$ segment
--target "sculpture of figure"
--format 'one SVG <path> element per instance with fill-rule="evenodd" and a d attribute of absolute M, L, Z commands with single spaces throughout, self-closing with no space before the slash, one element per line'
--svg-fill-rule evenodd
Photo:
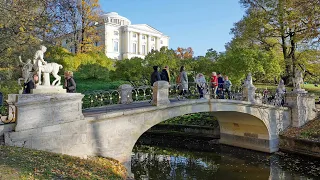
<path fill-rule="evenodd" d="M 22 70 L 22 78 L 19 78 L 18 80 L 18 84 L 21 85 L 21 80 L 24 80 L 24 83 L 26 83 L 30 80 L 32 79 L 33 71 L 33 64 L 32 64 L 30 59 L 28 59 L 26 63 L 23 62 L 21 58 L 21 56 L 19 56 L 19 60 L 22 65 L 23 65 Z"/>
<path fill-rule="evenodd" d="M 303 78 L 302 71 L 300 71 L 297 67 L 295 70 L 295 76 L 293 80 L 293 82 L 295 89 L 301 89 L 301 85 L 305 82 L 303 82 Z"/>
<path fill-rule="evenodd" d="M 248 73 L 248 74 L 245 80 L 244 85 L 248 87 L 251 86 L 253 86 L 252 76 L 251 73 Z"/>
<path fill-rule="evenodd" d="M 43 73 L 47 73 L 52 74 L 55 78 L 55 79 L 52 83 L 51 85 L 55 86 L 59 86 L 61 83 L 61 78 L 58 74 L 59 70 L 63 68 L 63 66 L 59 64 L 55 63 L 49 63 L 45 65 L 40 68 Z"/>
<path fill-rule="evenodd" d="M 36 51 L 33 61 L 34 67 L 38 73 L 39 80 L 38 84 L 41 85 L 42 83 L 41 79 L 41 74 L 42 66 L 47 64 L 46 60 L 45 62 L 44 59 L 44 53 L 46 52 L 47 48 L 44 46 L 40 46 L 40 50 Z"/>
<path fill-rule="evenodd" d="M 284 104 L 284 96 L 286 92 L 284 81 L 281 78 L 278 85 L 278 86 L 276 90 L 276 94 L 274 100 L 274 105 L 279 106 L 283 106 Z"/>
<path fill-rule="evenodd" d="M 276 90 L 277 93 L 282 95 L 283 94 L 286 92 L 285 85 L 284 86 L 284 81 L 281 79 Z"/>
<path fill-rule="evenodd" d="M 47 48 L 44 46 L 40 46 L 40 50 L 36 51 L 33 62 L 34 63 L 34 67 L 38 73 L 39 80 L 38 85 L 42 85 L 42 81 L 41 80 L 42 78 L 41 73 L 47 73 L 52 74 L 55 78 L 51 85 L 53 85 L 57 86 L 61 84 L 61 78 L 58 74 L 59 70 L 63 68 L 62 65 L 55 63 L 48 63 L 43 59 L 45 51 L 46 53 Z M 50 78 L 47 78 L 47 81 L 50 81 Z M 50 85 L 50 82 L 49 83 Z"/>

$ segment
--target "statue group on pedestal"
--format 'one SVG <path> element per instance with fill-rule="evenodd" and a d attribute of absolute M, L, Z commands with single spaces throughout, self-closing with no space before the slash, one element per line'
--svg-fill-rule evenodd
<path fill-rule="evenodd" d="M 20 63 L 23 65 L 22 70 L 22 78 L 19 78 L 18 83 L 21 84 L 21 80 L 25 80 L 24 81 L 25 84 L 32 80 L 34 80 L 34 75 L 38 75 L 38 82 L 36 83 L 36 87 L 41 86 L 59 86 L 61 83 L 61 78 L 58 74 L 60 69 L 64 68 L 63 67 L 62 65 L 55 63 L 47 63 L 44 59 L 44 53 L 46 52 L 47 48 L 44 46 L 40 46 L 40 49 L 36 51 L 35 55 L 33 59 L 33 64 L 29 58 L 25 63 L 24 63 L 19 55 L 19 57 Z M 54 76 L 55 80 L 50 84 L 50 74 Z"/>

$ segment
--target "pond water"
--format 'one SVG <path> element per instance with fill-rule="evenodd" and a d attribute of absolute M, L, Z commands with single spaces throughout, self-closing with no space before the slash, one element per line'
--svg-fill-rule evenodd
<path fill-rule="evenodd" d="M 143 143 L 143 136 L 138 142 L 135 147 L 132 154 L 132 172 L 136 179 L 140 179 L 147 180 L 147 179 L 162 180 L 170 179 L 175 180 L 205 180 L 222 179 L 226 180 L 241 179 L 265 180 L 272 179 L 297 179 L 301 180 L 306 179 L 320 179 L 320 160 L 315 159 L 308 157 L 289 154 L 281 152 L 274 154 L 269 154 L 228 146 L 211 143 L 203 150 L 203 148 L 198 149 L 193 146 L 180 148 L 178 143 L 185 144 L 183 140 L 179 140 L 179 138 L 171 138 L 176 142 L 168 143 L 168 138 L 161 143 L 157 142 L 159 139 L 153 141 L 155 145 L 141 145 L 144 144 L 150 144 L 150 136 L 148 139 L 147 143 Z M 197 140 L 188 139 L 189 144 L 192 142 L 200 142 Z M 165 147 L 162 145 L 170 146 L 172 147 Z"/>

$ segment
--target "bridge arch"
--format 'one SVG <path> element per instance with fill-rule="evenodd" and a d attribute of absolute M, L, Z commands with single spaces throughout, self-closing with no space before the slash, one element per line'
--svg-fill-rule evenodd
<path fill-rule="evenodd" d="M 135 144 L 141 135 L 155 125 L 169 119 L 187 114 L 203 112 L 211 112 L 219 119 L 221 138 L 220 143 L 267 152 L 274 152 L 278 150 L 278 131 L 282 128 L 286 127 L 289 123 L 290 113 L 287 108 L 281 108 L 267 105 L 255 104 L 243 101 L 223 100 L 210 99 L 208 100 L 192 100 L 175 102 L 166 106 L 154 107 L 156 106 L 138 109 L 126 110 L 128 111 L 102 114 L 93 118 L 89 118 L 91 129 L 92 142 L 90 144 L 93 152 L 91 153 L 106 157 L 111 157 L 118 160 L 126 165 L 129 171 L 131 163 L 131 153 Z"/>

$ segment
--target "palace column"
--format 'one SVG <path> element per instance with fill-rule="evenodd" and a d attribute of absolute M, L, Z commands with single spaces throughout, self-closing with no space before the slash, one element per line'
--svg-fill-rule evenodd
<path fill-rule="evenodd" d="M 151 52 L 151 37 L 152 36 L 148 35 L 147 46 L 148 44 L 147 48 L 148 46 L 148 51 L 146 52 Z"/>
<path fill-rule="evenodd" d="M 128 54 L 131 53 L 130 48 L 130 43 L 131 35 L 131 31 L 127 30 L 127 52 Z"/>
<path fill-rule="evenodd" d="M 160 41 L 161 41 L 159 36 L 158 38 L 157 36 L 156 41 L 156 49 L 160 51 L 161 46 Z"/>
<path fill-rule="evenodd" d="M 141 34 L 139 33 L 137 33 L 137 50 L 136 54 L 141 54 Z"/>

